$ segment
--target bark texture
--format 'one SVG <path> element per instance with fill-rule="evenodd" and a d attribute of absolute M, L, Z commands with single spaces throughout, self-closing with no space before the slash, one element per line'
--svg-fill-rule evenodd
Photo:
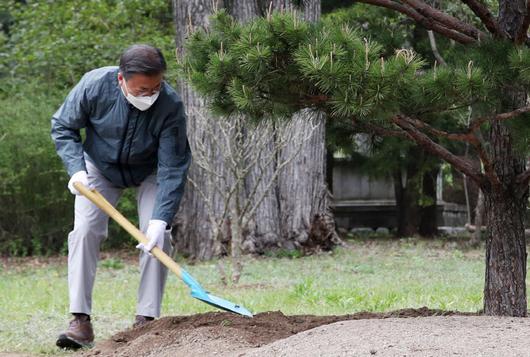
<path fill-rule="evenodd" d="M 253 0 L 225 0 L 225 6 L 229 13 L 238 21 L 243 23 L 249 21 L 254 18 L 259 16 L 263 16 L 264 10 L 261 6 L 259 1 Z"/>
<path fill-rule="evenodd" d="M 176 229 L 176 251 L 185 254 L 194 259 L 210 259 L 217 253 L 211 225 L 208 219 L 208 212 L 203 199 L 188 182 L 179 210 L 174 221 L 174 225 Z M 191 27 L 208 27 L 208 16 L 213 13 L 213 2 L 209 0 L 173 0 L 173 5 L 177 51 L 183 52 L 184 41 Z M 205 140 L 204 130 L 197 123 L 196 117 L 199 113 L 208 114 L 204 111 L 205 101 L 190 86 L 183 81 L 179 81 L 176 88 L 183 100 L 188 118 L 188 136 L 192 151 L 197 140 Z M 211 201 L 213 207 L 217 207 L 217 213 L 222 211 L 222 200 L 215 192 L 214 188 L 208 185 L 207 175 L 192 162 L 189 171 L 189 177 L 202 187 L 206 195 Z M 212 159 L 216 157 L 215 147 L 209 143 L 205 143 L 212 148 L 211 153 Z M 211 123 L 215 126 L 215 121 L 212 117 Z"/>
<path fill-rule="evenodd" d="M 310 110 L 302 110 L 294 116 L 290 124 L 292 128 L 287 127 L 282 130 L 298 130 L 303 131 L 307 130 L 306 123 L 311 120 L 316 120 L 319 124 L 319 128 L 305 145 L 300 154 L 290 166 L 280 176 L 279 192 L 282 217 L 281 228 L 282 236 L 287 239 L 283 244 L 290 248 L 291 243 L 295 246 L 320 246 L 319 242 L 326 241 L 335 243 L 339 243 L 329 206 L 329 193 L 325 183 L 326 164 L 325 127 L 326 118 L 323 114 Z M 307 21 L 315 22 L 320 19 L 321 11 L 321 0 L 302 0 L 303 17 Z M 289 156 L 294 147 L 287 146 L 282 154 Z"/>
<path fill-rule="evenodd" d="M 498 181 L 489 184 L 484 191 L 487 216 L 486 267 L 484 295 L 484 314 L 491 315 L 527 316 L 526 275 L 526 245 L 524 231 L 524 218 L 528 201 L 528 186 L 524 191 L 524 195 L 519 194 L 516 177 L 525 171 L 525 161 L 520 154 L 514 151 L 511 132 L 502 121 L 494 121 L 491 125 L 490 134 L 490 156 L 493 162 L 493 169 Z M 516 35 L 524 20 L 526 13 L 526 0 L 505 0 L 499 2 L 499 26 L 511 39 L 515 39 Z M 527 94 L 526 89 L 514 87 L 511 83 L 505 83 L 505 89 L 502 94 L 502 100 L 501 111 L 507 111 L 526 106 Z"/>
<path fill-rule="evenodd" d="M 525 213 L 528 200 L 528 189 L 522 197 L 514 187 L 515 177 L 525 170 L 525 161 L 519 158 L 513 149 L 511 135 L 508 129 L 500 121 L 492 124 L 490 134 L 492 155 L 495 159 L 494 164 L 495 172 L 499 178 L 501 185 L 497 186 L 492 186 L 484 192 L 487 217 L 486 260 L 486 267 L 484 297 L 484 313 L 488 315 L 527 316 L 526 280 L 526 257 L 527 259 L 524 225 Z"/>
<path fill-rule="evenodd" d="M 328 239 L 332 242 L 340 242 L 336 235 L 331 212 L 329 210 L 329 201 L 325 178 L 325 162 L 326 158 L 325 147 L 325 117 L 308 110 L 303 110 L 296 114 L 289 123 L 278 123 L 270 134 L 272 148 L 276 137 L 274 131 L 284 132 L 288 130 L 304 133 L 308 128 L 306 124 L 309 120 L 317 120 L 320 126 L 311 139 L 305 143 L 299 155 L 280 175 L 278 182 L 268 194 L 258 209 L 253 223 L 244 241 L 244 249 L 248 252 L 260 253 L 273 248 L 293 249 L 305 246 L 329 246 L 331 243 L 321 244 Z M 291 10 L 295 7 L 292 1 L 282 0 L 271 1 L 265 0 L 244 1 L 240 0 L 230 0 L 225 2 L 228 10 L 236 19 L 243 22 L 248 21 L 257 16 L 265 16 L 268 10 Z M 301 3 L 304 20 L 317 21 L 320 17 L 320 1 L 308 0 Z M 275 167 L 269 167 L 267 172 L 255 172 L 250 175 L 248 185 L 253 188 L 256 178 L 262 175 L 271 178 Z M 291 156 L 294 150 L 299 149 L 294 145 L 288 145 L 279 155 L 279 161 Z M 266 187 L 268 180 L 263 179 L 258 190 L 262 190 Z"/>
<path fill-rule="evenodd" d="M 329 202 L 325 180 L 325 118 L 321 114 L 318 118 L 320 125 L 313 138 L 304 145 L 299 158 L 285 168 L 285 172 L 280 175 L 278 182 L 268 194 L 258 209 L 249 229 L 245 234 L 242 249 L 247 252 L 260 253 L 275 247 L 291 249 L 302 245 L 310 239 L 316 244 L 324 237 L 330 237 L 338 243 L 329 207 Z M 291 0 L 252 0 L 248 1 L 238 0 L 219 1 L 216 6 L 211 0 L 173 0 L 177 51 L 183 51 L 183 44 L 190 27 L 208 27 L 208 16 L 214 11 L 213 6 L 224 7 L 239 21 L 246 22 L 257 16 L 265 16 L 268 10 L 291 10 L 294 6 Z M 204 200 L 189 184 L 174 223 L 176 230 L 176 251 L 197 259 L 209 259 L 223 251 L 223 245 L 216 245 Z M 188 116 L 188 135 L 192 149 L 195 141 L 200 140 L 211 147 L 211 158 L 216 162 L 217 151 L 212 143 L 205 143 L 206 137 L 203 130 L 194 119 L 198 112 L 204 113 L 205 101 L 186 84 L 182 82 L 177 86 L 184 102 Z M 222 212 L 222 199 L 208 183 L 207 174 L 192 163 L 189 173 L 190 178 L 201 188 L 217 212 Z M 295 116 L 292 123 L 279 123 L 270 136 L 272 149 L 275 139 L 275 130 L 306 130 L 305 123 L 316 115 L 309 111 L 303 111 Z M 302 2 L 303 15 L 306 20 L 315 21 L 320 18 L 320 2 L 315 0 L 307 0 Z M 271 165 L 267 172 L 254 172 L 249 175 L 246 186 L 254 188 L 254 183 L 260 175 L 264 175 L 258 190 L 264 190 L 273 175 L 275 167 Z M 295 148 L 288 145 L 280 155 L 279 159 L 290 156 Z M 230 229 L 220 233 L 225 237 L 224 244 L 229 243 Z M 210 125 L 216 126 L 216 121 L 212 117 Z M 223 167 L 217 167 L 216 172 L 223 172 Z M 319 228 L 311 230 L 316 222 Z"/>
<path fill-rule="evenodd" d="M 291 164 L 280 174 L 279 183 L 279 195 L 281 214 L 281 233 L 283 238 L 282 247 L 289 249 L 296 248 L 312 243 L 308 241 L 312 227 L 326 215 L 331 215 L 328 211 L 329 201 L 327 188 L 325 184 L 325 161 L 326 157 L 325 142 L 325 118 L 323 114 L 318 114 L 310 110 L 302 110 L 293 117 L 291 122 L 284 126 L 279 130 L 295 130 L 304 132 L 308 130 L 306 123 L 310 120 L 315 120 L 320 124 L 310 140 L 305 143 L 301 151 Z M 280 155 L 288 158 L 296 148 L 289 144 Z M 334 232 L 326 232 L 325 235 Z"/>
<path fill-rule="evenodd" d="M 527 316 L 526 283 L 526 248 L 522 213 L 526 210 L 526 203 L 509 196 L 510 192 L 492 192 L 485 195 L 485 203 L 488 219 L 488 223 L 486 247 L 486 268 L 484 298 L 484 311 L 486 315 Z"/>
<path fill-rule="evenodd" d="M 261 253 L 270 248 L 277 246 L 282 239 L 280 228 L 280 215 L 281 217 L 280 204 L 278 198 L 278 185 L 274 185 L 257 209 L 254 219 L 250 224 L 250 228 L 246 235 L 243 245 L 246 252 Z M 254 0 L 247 1 L 243 0 L 227 0 L 226 7 L 229 13 L 238 21 L 243 23 L 250 21 L 254 18 L 265 15 L 268 9 L 269 3 L 264 1 Z M 252 190 L 257 185 L 258 196 L 265 190 L 268 184 L 273 177 L 277 160 L 275 160 L 272 165 L 264 168 L 263 170 L 256 167 L 249 175 L 246 183 L 247 191 Z M 268 147 L 274 151 L 275 128 L 268 128 L 258 125 L 257 129 L 248 129 L 251 130 L 266 130 L 270 131 Z M 271 9 L 277 9 L 285 7 L 289 2 L 277 2 L 270 3 Z"/>
<path fill-rule="evenodd" d="M 515 39 L 515 37 L 524 20 L 527 11 L 526 6 L 526 0 L 500 0 L 499 3 L 499 11 L 498 22 L 500 27 L 503 32 L 507 34 L 511 39 Z"/>
<path fill-rule="evenodd" d="M 273 247 L 277 247 L 282 240 L 282 235 L 280 227 L 281 208 L 278 193 L 278 181 L 270 190 L 256 210 L 256 214 L 253 220 L 250 224 L 249 231 L 244 242 L 244 251 L 260 253 Z M 257 186 L 258 197 L 263 193 L 270 181 L 274 177 L 275 168 L 278 163 L 276 156 L 272 165 L 265 167 L 261 170 L 256 167 L 250 174 L 247 181 L 248 190 Z M 272 153 L 275 145 L 275 135 L 276 125 L 268 128 L 259 125 L 255 130 L 269 130 L 269 140 L 267 145 Z M 262 179 L 257 183 L 261 175 Z"/>

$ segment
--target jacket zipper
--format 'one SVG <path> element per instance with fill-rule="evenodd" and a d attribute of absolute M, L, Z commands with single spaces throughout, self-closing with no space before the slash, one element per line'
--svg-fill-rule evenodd
<path fill-rule="evenodd" d="M 127 134 L 130 120 L 129 119 L 129 113 L 128 114 L 127 112 L 126 120 L 126 124 L 124 132 L 122 136 L 121 144 L 120 146 L 118 158 L 118 166 L 122 180 L 124 187 L 128 187 L 126 180 L 124 170 L 122 163 L 122 154 Z M 128 104 L 128 106 L 129 112 L 131 111 L 130 104 Z"/>
<path fill-rule="evenodd" d="M 131 136 L 129 142 L 129 146 L 128 151 L 125 162 L 125 165 L 131 179 L 132 184 L 136 186 L 138 185 L 134 180 L 131 169 L 130 168 L 129 161 L 132 144 L 137 126 L 137 125 L 139 118 L 139 113 L 136 113 L 135 118 L 135 120 Z"/>

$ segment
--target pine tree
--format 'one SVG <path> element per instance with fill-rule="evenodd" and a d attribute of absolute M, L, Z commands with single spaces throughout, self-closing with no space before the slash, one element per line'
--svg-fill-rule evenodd
<path fill-rule="evenodd" d="M 210 107 L 219 114 L 238 112 L 257 120 L 276 120 L 287 117 L 303 107 L 325 112 L 331 120 L 350 122 L 365 131 L 414 141 L 425 150 L 443 159 L 475 182 L 484 192 L 488 218 L 484 312 L 491 315 L 527 316 L 526 285 L 526 250 L 524 234 L 524 217 L 528 201 L 530 170 L 525 167 L 529 152 L 530 130 L 526 90 L 530 84 L 530 51 L 526 46 L 530 14 L 523 14 L 517 9 L 526 8 L 523 0 L 500 1 L 497 20 L 482 3 L 472 0 L 463 1 L 481 20 L 487 32 L 433 8 L 422 1 L 365 0 L 365 2 L 387 7 L 405 14 L 425 27 L 451 39 L 459 44 L 458 62 L 444 67 L 427 67 L 426 62 L 411 50 L 401 49 L 385 57 L 379 44 L 362 38 L 350 27 L 306 23 L 297 14 L 277 12 L 243 25 L 239 24 L 222 11 L 213 16 L 210 30 L 194 32 L 187 43 L 188 55 L 180 60 L 182 75 L 209 98 Z M 480 159 L 484 169 L 483 173 L 467 160 L 451 152 L 452 144 L 468 143 Z M 473 106 L 473 116 L 468 123 L 466 114 L 469 106 Z"/>
<path fill-rule="evenodd" d="M 271 126 L 261 124 L 246 126 L 250 137 L 254 131 L 270 130 L 268 146 L 271 153 L 277 145 L 278 138 L 284 137 L 287 131 L 295 136 L 308 134 L 309 126 L 305 124 L 316 120 L 320 123 L 309 141 L 299 148 L 295 144 L 296 140 L 292 140 L 280 150 L 271 164 L 259 169 L 255 168 L 249 174 L 245 184 L 247 191 L 244 197 L 251 197 L 253 187 L 262 178 L 256 190 L 263 193 L 281 162 L 297 153 L 292 162 L 280 171 L 275 183 L 257 209 L 252 223 L 245 235 L 244 244 L 246 252 L 259 253 L 273 249 L 283 249 L 287 250 L 308 248 L 327 249 L 331 241 L 329 237 L 335 237 L 334 226 L 324 223 L 333 221 L 329 206 L 328 192 L 325 183 L 325 117 L 321 115 L 312 119 L 313 113 L 302 110 L 289 120 L 278 122 Z M 270 1 L 266 0 L 231 0 L 223 2 L 227 11 L 237 21 L 243 23 L 259 16 L 265 16 L 271 11 L 276 9 L 286 11 L 297 9 L 305 20 L 316 21 L 320 16 L 320 0 L 305 0 L 301 1 L 283 0 Z"/>
<path fill-rule="evenodd" d="M 253 196 L 254 185 L 258 183 L 256 190 L 260 193 L 267 189 L 267 193 L 246 230 L 242 247 L 232 247 L 251 253 L 261 253 L 273 249 L 304 249 L 308 247 L 319 249 L 329 249 L 331 240 L 337 238 L 330 218 L 328 194 L 324 181 L 325 120 L 310 140 L 300 150 L 296 145 L 289 143 L 282 148 L 273 164 L 246 175 L 245 187 L 242 199 Z M 180 210 L 175 220 L 178 251 L 198 259 L 207 259 L 230 252 L 232 244 L 233 230 L 232 217 L 227 217 L 225 227 L 221 230 L 212 225 L 206 212 L 213 211 L 218 216 L 215 220 L 222 219 L 225 202 L 217 187 L 208 184 L 208 174 L 193 162 L 188 177 L 195 183 L 186 190 Z M 192 151 L 196 151 L 196 145 L 199 141 L 208 148 L 211 164 L 215 163 L 216 171 L 228 178 L 233 176 L 220 156 L 223 151 L 199 123 L 198 114 L 203 112 L 203 98 L 186 83 L 181 81 L 179 85 L 179 92 L 182 96 L 189 116 L 188 129 Z M 188 50 L 182 47 L 188 32 L 196 27 L 207 29 L 209 25 L 207 15 L 216 3 L 209 0 L 198 0 L 190 1 L 174 0 L 173 5 L 176 28 L 177 51 L 181 53 Z M 275 9 L 292 9 L 296 4 L 290 0 L 279 0 L 271 3 L 267 0 L 255 0 L 251 1 L 231 0 L 217 4 L 234 17 L 231 21 L 244 22 Z M 308 118 L 302 114 L 294 118 L 299 124 L 295 127 L 286 122 L 278 122 L 268 137 L 271 150 L 277 146 L 276 138 L 281 137 L 284 130 L 302 132 L 307 130 L 305 123 Z M 320 13 L 318 0 L 305 0 L 297 3 L 307 19 L 317 18 Z M 208 126 L 216 133 L 215 137 L 222 137 L 222 123 L 209 114 L 202 113 L 209 117 Z M 298 152 L 296 159 L 282 169 L 278 177 L 274 178 L 274 173 L 281 162 L 291 157 L 293 152 Z M 253 131 L 272 127 L 268 125 L 253 127 L 244 126 L 251 138 Z M 302 161 L 309 162 L 315 167 L 309 171 L 313 174 L 306 175 L 308 165 L 300 165 Z M 273 178 L 276 182 L 271 189 L 268 185 Z M 300 182 L 299 177 L 305 178 L 304 183 Z M 241 162 L 241 166 L 247 166 L 247 162 Z M 223 245 L 216 244 L 222 239 Z"/>
<path fill-rule="evenodd" d="M 437 197 L 436 193 L 437 179 L 441 166 L 441 161 L 423 150 L 412 142 L 390 137 L 383 138 L 365 134 L 360 136 L 356 134 L 357 128 L 344 122 L 330 121 L 327 128 L 328 135 L 327 140 L 330 150 L 339 150 L 344 153 L 360 173 L 376 178 L 384 178 L 393 182 L 394 188 L 396 219 L 396 236 L 401 237 L 408 237 L 419 234 L 428 237 L 436 235 L 438 230 Z M 388 9 L 357 3 L 353 5 L 325 14 L 322 20 L 330 26 L 339 26 L 346 24 L 356 29 L 359 36 L 369 38 L 381 44 L 384 57 L 393 53 L 396 48 L 406 46 L 421 54 L 429 64 L 435 62 L 434 53 L 445 63 L 443 58 L 451 59 L 452 47 L 449 41 L 442 38 L 436 38 L 401 14 Z M 353 147 L 351 139 L 345 135 L 345 131 L 351 131 L 351 135 L 362 139 L 366 148 L 362 154 Z M 465 13 L 462 8 L 457 8 L 459 14 Z"/>

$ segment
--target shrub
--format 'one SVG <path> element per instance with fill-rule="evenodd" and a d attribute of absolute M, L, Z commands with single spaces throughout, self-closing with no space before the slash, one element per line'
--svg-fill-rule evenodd
<path fill-rule="evenodd" d="M 60 161 L 55 153 L 49 133 L 49 122 L 54 109 L 60 102 L 60 93 L 39 93 L 38 85 L 29 85 L 25 88 L 10 86 L 11 95 L 0 97 L 0 105 L 3 109 L 0 113 L 0 253 L 5 254 L 16 255 L 43 254 L 54 251 L 59 251 L 64 245 L 66 233 L 71 225 L 72 211 L 72 200 L 70 193 L 65 190 L 67 179 Z"/>
<path fill-rule="evenodd" d="M 69 90 L 85 72 L 97 67 L 118 64 L 119 54 L 132 43 L 148 43 L 161 48 L 167 59 L 168 67 L 167 79 L 171 82 L 175 81 L 174 40 L 174 29 L 171 16 L 171 3 L 167 0 L 117 0 L 24 1 L 7 0 L 0 4 L 0 103 L 0 115 L 0 255 L 27 255 L 66 252 L 67 236 L 73 225 L 73 197 L 66 188 L 68 177 L 57 154 L 49 134 L 51 116 L 60 105 Z M 132 245 L 133 241 L 117 224 L 111 224 L 105 246 L 114 248 Z M 136 202 L 132 191 L 125 191 L 118 208 L 137 225 Z"/>
<path fill-rule="evenodd" d="M 161 48 L 168 60 L 170 78 L 174 78 L 173 74 L 174 42 L 174 28 L 172 23 L 170 2 L 166 0 L 154 0 L 150 1 L 136 0 L 119 1 L 103 0 L 88 1 L 82 0 L 56 1 L 44 1 L 28 0 L 25 5 L 13 0 L 8 0 L 7 5 L 2 5 L 9 14 L 11 21 L 4 54 L 0 58 L 0 72 L 16 81 L 24 81 L 30 78 L 40 80 L 48 86 L 68 88 L 74 85 L 82 74 L 94 68 L 117 64 L 120 54 L 125 48 L 134 43 L 148 43 Z"/>
<path fill-rule="evenodd" d="M 53 113 L 61 103 L 65 95 L 65 91 L 39 92 L 39 85 L 30 83 L 23 86 L 11 86 L 9 91 L 13 95 L 0 97 L 0 180 L 0 255 L 36 255 L 66 252 L 67 236 L 73 225 L 73 197 L 67 188 L 68 176 L 50 138 L 50 120 Z M 120 228 L 114 224 L 109 228 L 109 238 L 104 246 L 116 248 L 131 245 L 132 239 Z M 119 204 L 119 209 L 136 224 L 136 206 L 134 192 L 126 191 Z"/>

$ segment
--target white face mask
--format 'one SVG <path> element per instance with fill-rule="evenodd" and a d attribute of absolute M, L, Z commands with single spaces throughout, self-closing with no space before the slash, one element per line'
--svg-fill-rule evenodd
<path fill-rule="evenodd" d="M 160 91 L 155 92 L 153 95 L 149 96 L 133 96 L 128 89 L 126 84 L 125 79 L 122 79 L 128 94 L 126 95 L 124 90 L 121 88 L 123 93 L 128 101 L 134 106 L 141 111 L 144 111 L 150 108 L 154 103 L 157 99 L 160 93 Z"/>

